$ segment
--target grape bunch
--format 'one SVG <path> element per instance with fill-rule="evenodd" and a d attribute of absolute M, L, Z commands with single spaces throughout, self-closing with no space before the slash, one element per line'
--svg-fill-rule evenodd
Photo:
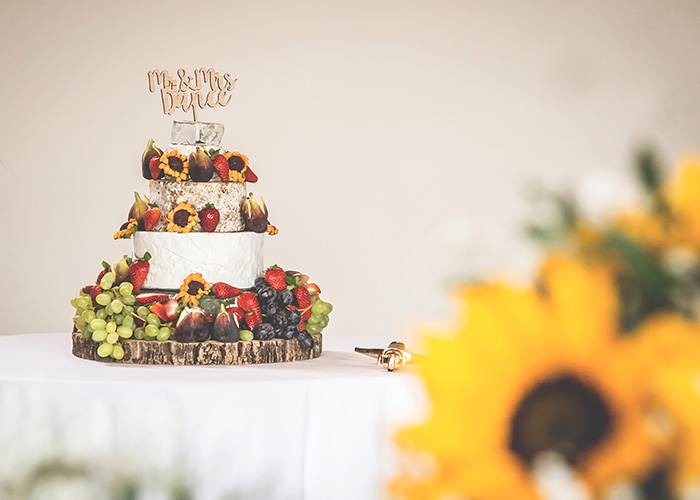
<path fill-rule="evenodd" d="M 168 324 L 162 325 L 159 317 L 144 306 L 137 306 L 137 297 L 133 294 L 134 288 L 132 282 L 126 281 L 116 284 L 116 274 L 111 269 L 101 274 L 97 284 L 84 287 L 79 296 L 72 299 L 70 303 L 77 310 L 73 320 L 76 329 L 84 339 L 90 339 L 99 344 L 97 351 L 99 356 L 105 358 L 109 356 L 118 360 L 123 359 L 125 352 L 119 340 L 132 338 L 164 341 L 169 339 L 173 330 Z"/>

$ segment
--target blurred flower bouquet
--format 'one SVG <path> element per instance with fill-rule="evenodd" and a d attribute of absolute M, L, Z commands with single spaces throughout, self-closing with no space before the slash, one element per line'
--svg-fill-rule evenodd
<path fill-rule="evenodd" d="M 653 154 L 639 153 L 636 164 L 644 195 L 639 204 L 615 211 L 603 221 L 588 220 L 570 197 L 555 196 L 558 211 L 552 220 L 530 225 L 528 232 L 546 245 L 546 255 L 534 284 L 522 287 L 507 283 L 490 283 L 464 287 L 456 294 L 460 308 L 455 324 L 426 332 L 428 359 L 420 369 L 434 406 L 428 423 L 402 431 L 399 442 L 407 457 L 403 474 L 391 485 L 396 498 L 432 499 L 461 498 L 478 500 L 517 499 L 700 499 L 700 159 L 685 160 L 666 178 Z"/>

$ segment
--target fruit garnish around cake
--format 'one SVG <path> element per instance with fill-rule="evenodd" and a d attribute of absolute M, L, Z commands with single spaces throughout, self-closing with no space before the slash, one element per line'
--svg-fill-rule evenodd
<path fill-rule="evenodd" d="M 136 219 L 130 219 L 120 226 L 119 230 L 114 233 L 113 239 L 129 239 L 137 231 L 138 227 L 138 223 Z"/>
<path fill-rule="evenodd" d="M 149 209 L 145 212 L 144 217 L 144 227 L 145 231 L 152 231 L 154 227 L 158 221 L 160 217 L 161 212 L 159 207 L 154 203 L 149 203 Z"/>
<path fill-rule="evenodd" d="M 199 148 L 198 147 L 197 151 L 189 155 L 189 174 L 192 180 L 196 182 L 207 182 L 211 180 L 215 171 L 213 164 L 213 161 L 208 154 Z"/>
<path fill-rule="evenodd" d="M 278 266 L 274 265 L 266 270 L 264 277 L 266 281 L 274 290 L 279 291 L 286 289 L 287 285 L 286 280 L 286 275 L 285 271 Z"/>
<path fill-rule="evenodd" d="M 213 167 L 216 171 L 220 178 L 224 182 L 228 182 L 230 179 L 230 173 L 228 161 L 226 157 L 222 154 L 218 154 L 213 161 Z"/>
<path fill-rule="evenodd" d="M 157 179 L 163 176 L 159 166 L 160 162 L 160 158 L 163 154 L 163 151 L 156 147 L 153 140 L 149 140 L 142 156 L 142 173 L 143 177 L 150 180 L 153 179 Z M 152 162 L 155 158 L 157 162 L 157 172 L 152 169 Z"/>
<path fill-rule="evenodd" d="M 183 305 L 197 306 L 200 298 L 209 293 L 211 286 L 199 273 L 191 273 L 185 280 L 179 290 L 179 293 L 176 295 L 176 299 L 180 300 Z"/>
<path fill-rule="evenodd" d="M 246 229 L 258 233 L 266 232 L 268 228 L 268 210 L 262 197 L 260 197 L 260 204 L 256 201 L 253 193 L 250 193 L 242 205 L 242 214 Z"/>
<path fill-rule="evenodd" d="M 214 323 L 212 335 L 213 339 L 222 342 L 235 342 L 240 340 L 240 325 L 237 316 L 232 312 L 227 311 L 222 304 L 220 311 L 216 317 Z"/>
<path fill-rule="evenodd" d="M 214 232 L 219 223 L 220 218 L 220 214 L 218 209 L 211 203 L 207 203 L 203 209 L 199 213 L 200 222 L 202 231 L 207 232 Z"/>
<path fill-rule="evenodd" d="M 175 334 L 175 340 L 182 342 L 203 342 L 209 338 L 210 334 L 210 322 L 201 310 L 196 307 L 183 309 L 180 317 L 177 323 Z"/>
<path fill-rule="evenodd" d="M 128 219 L 135 219 L 138 223 L 138 230 L 144 230 L 144 216 L 146 212 L 149 208 L 148 202 L 149 202 L 148 198 L 144 195 L 142 199 L 138 192 L 134 192 L 135 201 L 131 207 L 128 214 Z"/>
<path fill-rule="evenodd" d="M 187 157 L 179 154 L 176 150 L 174 150 L 167 153 L 161 157 L 160 166 L 167 177 L 178 182 L 187 180 L 189 169 L 189 163 Z"/>
<path fill-rule="evenodd" d="M 146 279 L 150 268 L 150 263 L 148 262 L 152 256 L 147 251 L 144 256 L 133 261 L 128 266 L 128 277 L 133 287 L 133 291 L 138 294 Z"/>
<path fill-rule="evenodd" d="M 181 202 L 171 211 L 167 215 L 167 232 L 188 233 L 192 231 L 200 220 L 194 209 L 189 203 Z"/>
<path fill-rule="evenodd" d="M 212 289 L 214 292 L 216 298 L 224 299 L 236 297 L 241 294 L 241 290 L 226 283 L 222 282 L 217 282 L 212 285 Z"/>

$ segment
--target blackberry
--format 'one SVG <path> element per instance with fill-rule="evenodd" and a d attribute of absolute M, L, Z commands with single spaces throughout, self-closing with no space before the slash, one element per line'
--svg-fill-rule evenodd
<path fill-rule="evenodd" d="M 271 325 L 276 329 L 282 329 L 287 326 L 288 322 L 287 315 L 280 311 L 272 315 L 268 315 L 268 320 Z"/>
<path fill-rule="evenodd" d="M 285 289 L 277 292 L 277 302 L 281 307 L 285 308 L 292 303 L 294 299 L 294 293 L 290 290 Z"/>
<path fill-rule="evenodd" d="M 305 330 L 301 330 L 298 334 L 297 338 L 302 348 L 306 349 L 310 349 L 314 346 L 314 342 L 312 336 Z"/>
<path fill-rule="evenodd" d="M 266 286 L 258 289 L 258 298 L 260 302 L 271 302 L 275 300 L 277 293 L 271 286 Z"/>
<path fill-rule="evenodd" d="M 281 338 L 283 338 L 287 340 L 291 340 L 298 334 L 300 330 L 296 324 L 290 324 L 285 327 L 285 328 L 281 330 Z"/>
<path fill-rule="evenodd" d="M 281 311 L 278 305 L 274 302 L 270 302 L 268 303 L 262 303 L 260 304 L 261 310 L 262 313 L 269 317 L 273 316 Z"/>
<path fill-rule="evenodd" d="M 258 340 L 271 340 L 274 336 L 275 332 L 275 328 L 271 324 L 267 323 L 262 323 L 253 329 L 254 338 Z"/>
<path fill-rule="evenodd" d="M 297 325 L 301 322 L 302 316 L 301 312 L 297 309 L 291 309 L 287 311 L 287 317 L 288 323 L 293 325 Z"/>

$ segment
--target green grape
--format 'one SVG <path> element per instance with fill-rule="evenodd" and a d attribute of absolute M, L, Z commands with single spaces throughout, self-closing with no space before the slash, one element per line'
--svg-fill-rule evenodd
<path fill-rule="evenodd" d="M 96 296 L 95 301 L 100 305 L 105 306 L 110 303 L 111 299 L 110 295 L 106 293 L 101 293 Z"/>
<path fill-rule="evenodd" d="M 95 317 L 95 312 L 92 310 L 87 310 L 82 313 L 82 317 L 85 322 L 90 323 L 96 316 Z"/>
<path fill-rule="evenodd" d="M 134 330 L 134 338 L 138 340 L 142 340 L 144 337 L 145 333 L 144 328 L 140 327 Z"/>
<path fill-rule="evenodd" d="M 107 342 L 108 342 L 111 344 L 115 344 L 119 339 L 119 334 L 115 331 L 116 332 L 108 333 L 108 334 L 106 338 Z"/>
<path fill-rule="evenodd" d="M 96 342 L 101 342 L 107 339 L 108 333 L 106 330 L 102 329 L 96 329 L 92 334 L 92 340 Z"/>
<path fill-rule="evenodd" d="M 105 329 L 106 325 L 106 321 L 103 319 L 96 318 L 90 322 L 90 325 L 94 330 Z"/>
<path fill-rule="evenodd" d="M 130 338 L 133 334 L 133 330 L 130 328 L 126 326 L 123 325 L 118 327 L 116 331 L 117 331 L 118 335 L 123 338 Z"/>
<path fill-rule="evenodd" d="M 323 301 L 319 298 L 314 303 L 311 308 L 312 314 L 321 314 L 323 311 Z"/>
<path fill-rule="evenodd" d="M 122 325 L 129 328 L 133 330 L 135 326 L 135 321 L 133 317 L 131 316 L 125 316 L 122 322 Z"/>
<path fill-rule="evenodd" d="M 87 325 L 87 322 L 81 317 L 83 316 L 75 316 L 73 319 L 75 326 L 80 329 L 81 328 Z"/>
<path fill-rule="evenodd" d="M 150 313 L 147 317 L 147 322 L 151 325 L 160 326 L 161 322 L 160 318 L 155 314 L 154 313 Z"/>
<path fill-rule="evenodd" d="M 113 352 L 114 346 L 108 342 L 105 342 L 100 345 L 97 350 L 98 355 L 103 358 L 108 356 Z"/>
<path fill-rule="evenodd" d="M 134 295 L 128 294 L 130 295 L 126 295 L 122 300 L 124 304 L 130 306 L 135 304 L 136 302 L 136 298 Z"/>
<path fill-rule="evenodd" d="M 328 315 L 332 312 L 333 308 L 333 306 L 331 303 L 327 302 L 323 302 L 323 309 L 322 313 Z"/>
<path fill-rule="evenodd" d="M 328 325 L 329 319 L 329 318 L 327 314 L 321 314 L 319 323 L 318 323 L 322 330 L 324 328 Z"/>
<path fill-rule="evenodd" d="M 103 320 L 107 318 L 107 312 L 102 308 L 103 309 L 98 309 L 95 314 L 97 319 L 103 319 Z"/>
<path fill-rule="evenodd" d="M 78 298 L 72 298 L 70 301 L 70 305 L 75 308 L 77 308 L 77 306 L 76 299 Z"/>
<path fill-rule="evenodd" d="M 243 341 L 249 341 L 253 340 L 254 336 L 251 330 L 241 330 L 240 333 L 240 339 Z"/>
<path fill-rule="evenodd" d="M 91 302 L 89 298 L 82 296 L 77 298 L 76 297 L 75 302 L 76 306 L 82 309 L 86 309 L 90 304 Z"/>
<path fill-rule="evenodd" d="M 122 325 L 125 318 L 124 314 L 115 314 L 113 317 L 114 322 L 118 325 Z"/>
<path fill-rule="evenodd" d="M 105 307 L 105 312 L 106 310 L 107 314 L 111 316 L 114 312 L 111 307 L 111 304 L 107 304 Z"/>
<path fill-rule="evenodd" d="M 144 319 L 147 317 L 150 312 L 149 309 L 144 306 L 139 306 L 136 312 L 138 316 Z"/>
<path fill-rule="evenodd" d="M 133 285 L 129 282 L 124 282 L 120 285 L 119 289 L 119 293 L 124 297 L 131 295 L 133 290 Z"/>
<path fill-rule="evenodd" d="M 122 312 L 123 307 L 123 303 L 119 300 L 118 299 L 114 299 L 111 303 L 111 307 L 114 313 L 118 314 Z"/>
<path fill-rule="evenodd" d="M 155 338 L 157 335 L 159 330 L 158 326 L 152 324 L 148 324 L 145 328 L 145 335 L 146 337 Z"/>
<path fill-rule="evenodd" d="M 167 341 L 170 337 L 171 332 L 170 328 L 166 327 L 161 327 L 158 332 L 157 336 L 157 340 L 163 342 L 163 341 Z"/>
<path fill-rule="evenodd" d="M 85 327 L 81 329 L 81 334 L 82 338 L 87 339 L 88 339 L 91 337 L 91 333 L 87 327 Z"/>
<path fill-rule="evenodd" d="M 313 313 L 309 318 L 307 321 L 307 324 L 313 324 L 315 325 L 320 323 L 321 321 L 321 314 L 315 313 Z"/>
<path fill-rule="evenodd" d="M 124 356 L 124 350 L 120 343 L 118 343 L 113 346 L 113 352 L 112 350 L 111 356 L 115 359 L 119 360 L 123 358 Z"/>
<path fill-rule="evenodd" d="M 323 328 L 318 324 L 308 324 L 307 322 L 306 327 L 306 329 L 312 336 L 321 332 Z"/>
<path fill-rule="evenodd" d="M 106 327 L 105 328 L 108 333 L 112 333 L 116 331 L 117 327 L 116 323 L 112 321 L 110 321 L 106 323 Z"/>
<path fill-rule="evenodd" d="M 116 278 L 114 273 L 110 271 L 103 276 L 100 282 L 100 286 L 104 289 L 110 289 L 114 283 L 115 279 Z"/>

